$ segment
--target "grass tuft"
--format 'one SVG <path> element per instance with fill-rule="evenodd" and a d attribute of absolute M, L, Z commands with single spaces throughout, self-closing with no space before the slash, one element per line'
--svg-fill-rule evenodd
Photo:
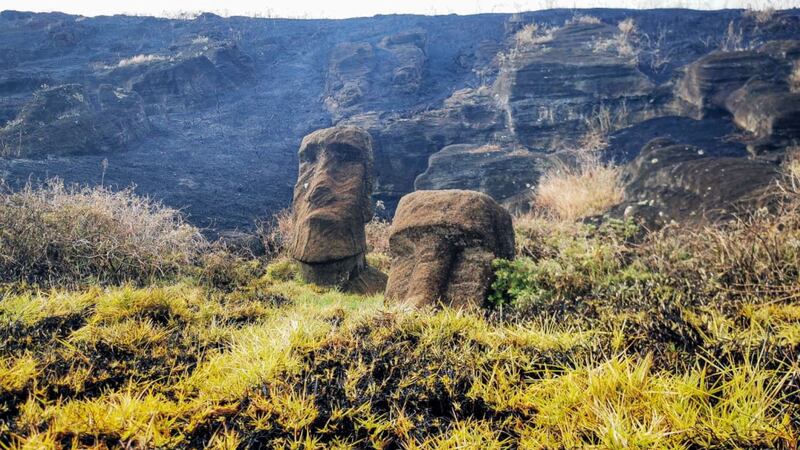
<path fill-rule="evenodd" d="M 5 281 L 16 281 L 23 279 L 33 282 L 60 284 L 93 280 L 103 283 L 118 283 L 129 281 L 143 283 L 175 274 L 192 261 L 206 244 L 198 229 L 188 224 L 180 213 L 149 199 L 135 195 L 132 189 L 113 191 L 105 187 L 89 187 L 67 186 L 60 180 L 53 179 L 38 187 L 28 185 L 16 192 L 0 186 L 0 223 L 4 224 L 0 232 L 0 277 Z"/>
<path fill-rule="evenodd" d="M 544 174 L 541 178 L 536 190 L 535 205 L 563 220 L 574 220 L 602 213 L 623 200 L 624 196 L 619 169 L 612 165 L 601 161 L 599 156 L 594 154 L 583 154 L 579 159 L 576 167 L 561 165 Z"/>

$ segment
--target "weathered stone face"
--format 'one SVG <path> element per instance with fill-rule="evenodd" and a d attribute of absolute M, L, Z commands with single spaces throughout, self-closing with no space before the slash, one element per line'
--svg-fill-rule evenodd
<path fill-rule="evenodd" d="M 442 303 L 457 307 L 481 305 L 486 298 L 492 278 L 491 261 L 496 258 L 514 258 L 514 235 L 510 214 L 489 196 L 477 192 L 457 190 L 417 191 L 404 197 L 400 201 L 390 235 L 391 268 L 386 293 L 387 300 L 414 306 L 419 306 Z"/>
<path fill-rule="evenodd" d="M 368 133 L 356 127 L 335 127 L 316 131 L 303 139 L 299 153 L 300 166 L 298 179 L 294 191 L 294 239 L 290 248 L 291 256 L 299 261 L 306 279 L 317 284 L 346 286 L 351 280 L 359 279 L 366 268 L 364 257 L 366 249 L 365 224 L 371 218 L 372 164 L 372 141 Z"/>

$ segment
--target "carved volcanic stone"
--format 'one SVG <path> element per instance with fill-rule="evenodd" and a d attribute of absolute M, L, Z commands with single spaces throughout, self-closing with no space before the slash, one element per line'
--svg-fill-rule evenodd
<path fill-rule="evenodd" d="M 390 234 L 391 269 L 385 295 L 388 300 L 413 306 L 431 305 L 440 302 L 457 307 L 465 307 L 482 304 L 486 298 L 492 279 L 491 261 L 496 258 L 514 258 L 514 234 L 510 214 L 489 196 L 474 191 L 452 190 L 418 191 L 401 198 Z"/>
<path fill-rule="evenodd" d="M 356 127 L 335 127 L 315 131 L 303 139 L 299 152 L 299 175 L 294 191 L 294 239 L 290 247 L 290 253 L 301 265 L 303 276 L 307 281 L 326 286 L 339 286 L 348 291 L 363 292 L 376 292 L 382 290 L 385 283 L 385 277 L 375 270 L 368 267 L 365 261 L 366 244 L 365 225 L 372 217 L 371 198 L 373 183 L 372 139 L 368 133 Z"/>
<path fill-rule="evenodd" d="M 794 93 L 790 91 L 788 84 L 781 82 L 770 82 L 754 79 L 732 93 L 726 101 L 726 106 L 733 116 L 734 123 L 743 129 L 747 130 L 756 140 L 748 146 L 751 152 L 757 154 L 765 150 L 780 150 L 796 141 L 800 134 L 800 93 Z"/>
<path fill-rule="evenodd" d="M 328 110 L 336 120 L 369 110 L 390 99 L 395 105 L 401 105 L 417 92 L 420 87 L 427 58 L 426 51 L 427 36 L 423 30 L 412 30 L 384 37 L 377 46 L 366 42 L 346 42 L 338 44 L 331 53 L 326 82 L 326 96 L 324 101 Z"/>

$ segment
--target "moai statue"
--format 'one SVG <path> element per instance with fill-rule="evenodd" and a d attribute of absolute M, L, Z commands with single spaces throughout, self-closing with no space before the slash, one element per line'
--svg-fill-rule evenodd
<path fill-rule="evenodd" d="M 415 191 L 403 197 L 399 203 L 390 232 L 391 269 L 385 294 L 387 301 L 414 306 L 445 304 L 456 307 L 481 306 L 486 299 L 493 276 L 491 263 L 496 258 L 514 258 L 514 233 L 510 214 L 489 196 L 478 192 L 459 190 Z"/>
<path fill-rule="evenodd" d="M 290 255 L 300 263 L 302 275 L 306 281 L 323 286 L 337 286 L 346 291 L 361 293 L 380 292 L 385 287 L 386 276 L 377 270 L 367 266 L 365 258 L 366 246 L 365 225 L 372 217 L 371 195 L 373 186 L 373 166 L 372 139 L 366 131 L 355 127 L 335 127 L 315 131 L 304 138 L 299 149 L 299 176 L 294 189 L 293 208 L 294 220 L 293 241 L 290 247 Z"/>

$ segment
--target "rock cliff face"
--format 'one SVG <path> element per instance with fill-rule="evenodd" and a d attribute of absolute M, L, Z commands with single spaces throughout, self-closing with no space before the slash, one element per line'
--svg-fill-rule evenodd
<path fill-rule="evenodd" d="M 530 199 L 529 195 L 533 190 L 544 171 L 553 166 L 554 157 L 536 152 L 532 152 L 520 147 L 514 148 L 495 145 L 485 145 L 481 146 L 462 144 L 448 146 L 430 156 L 427 170 L 416 178 L 414 186 L 416 190 L 465 189 L 483 192 L 504 204 L 508 208 L 514 210 L 525 210 L 524 202 Z"/>
<path fill-rule="evenodd" d="M 100 86 L 96 92 L 89 94 L 80 84 L 68 84 L 36 91 L 30 101 L 23 106 L 17 117 L 0 130 L 0 155 L 9 158 L 18 158 L 54 155 L 106 154 L 124 150 L 140 142 L 150 131 L 149 122 L 140 97 L 136 92 L 127 91 L 105 84 Z"/>
<path fill-rule="evenodd" d="M 613 115 L 626 114 L 620 120 L 633 121 L 648 114 L 654 114 L 652 98 L 655 94 L 654 85 L 638 68 L 633 54 L 623 54 L 613 45 L 604 43 L 614 41 L 619 31 L 616 26 L 603 23 L 585 23 L 577 21 L 544 36 L 534 36 L 530 44 L 522 43 L 513 48 L 505 57 L 496 86 L 503 108 L 510 120 L 510 128 L 522 144 L 550 151 L 559 144 L 576 144 L 587 127 L 587 119 L 600 113 L 599 108 L 607 108 Z"/>
<path fill-rule="evenodd" d="M 8 11 L 0 13 L 0 178 L 13 185 L 55 174 L 74 182 L 137 185 L 139 191 L 186 210 L 197 224 L 216 230 L 250 226 L 254 218 L 289 206 L 297 173 L 297 149 L 304 134 L 333 125 L 357 125 L 373 137 L 376 176 L 374 198 L 385 202 L 390 214 L 400 197 L 416 189 L 477 189 L 512 207 L 524 207 L 540 174 L 560 151 L 583 146 L 605 147 L 608 158 L 624 164 L 635 159 L 648 140 L 665 137 L 703 150 L 708 158 L 731 158 L 773 168 L 787 147 L 798 141 L 798 60 L 800 56 L 800 11 L 777 11 L 766 23 L 736 10 L 716 11 L 552 10 L 532 13 L 465 16 L 384 16 L 339 21 L 233 18 L 204 14 L 190 21 L 121 16 L 88 18 L 56 13 L 42 14 Z"/>

